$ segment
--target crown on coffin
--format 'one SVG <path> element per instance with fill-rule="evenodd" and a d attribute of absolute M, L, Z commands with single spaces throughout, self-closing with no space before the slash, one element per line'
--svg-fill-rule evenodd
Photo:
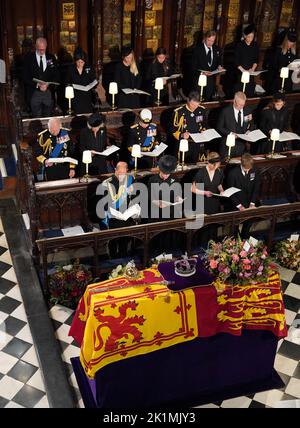
<path fill-rule="evenodd" d="M 197 260 L 193 258 L 189 258 L 191 259 L 183 259 L 179 260 L 174 263 L 175 269 L 175 273 L 180 276 L 189 276 L 193 275 L 196 271 Z"/>

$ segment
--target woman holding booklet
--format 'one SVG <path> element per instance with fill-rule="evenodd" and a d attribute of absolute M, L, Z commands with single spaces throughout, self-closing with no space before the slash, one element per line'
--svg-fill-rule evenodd
<path fill-rule="evenodd" d="M 204 197 L 204 214 L 215 214 L 220 212 L 220 198 L 215 195 L 223 193 L 223 172 L 219 169 L 221 164 L 221 159 L 218 153 L 214 152 L 210 152 L 207 157 L 208 161 L 206 166 L 199 169 L 193 180 L 192 189 L 191 189 L 194 194 L 198 196 Z M 206 247 L 209 240 L 217 240 L 217 226 L 211 225 L 202 229 L 200 236 L 200 244 L 204 247 Z M 203 187 L 200 190 L 199 186 Z"/>
<path fill-rule="evenodd" d="M 87 65 L 87 54 L 80 48 L 76 48 L 74 55 L 74 59 L 75 63 L 71 65 L 68 72 L 66 84 L 73 85 L 74 89 L 74 98 L 72 102 L 73 110 L 75 114 L 93 113 L 93 89 L 89 87 L 95 82 L 94 87 L 97 83 L 94 69 Z"/>
<path fill-rule="evenodd" d="M 155 88 L 155 78 L 164 78 L 172 76 L 172 69 L 167 58 L 167 53 L 166 48 L 160 47 L 156 50 L 155 57 L 153 62 L 149 68 L 148 75 L 148 80 L 150 80 L 152 84 L 151 87 L 151 95 L 152 97 L 151 104 L 154 105 L 157 98 L 157 91 Z M 162 105 L 169 105 L 169 88 L 168 81 L 164 79 L 164 87 L 160 94 L 160 100 L 162 103 Z"/>
<path fill-rule="evenodd" d="M 101 114 L 95 113 L 88 118 L 87 127 L 81 130 L 80 137 L 80 159 L 82 159 L 82 155 L 84 151 L 89 150 L 92 152 L 92 164 L 89 165 L 89 175 L 98 175 L 108 173 L 106 157 L 95 153 L 95 152 L 100 153 L 106 149 L 107 145 L 107 136 L 105 124 L 105 117 Z M 81 176 L 85 175 L 85 164 L 81 164 Z"/>
<path fill-rule="evenodd" d="M 248 97 L 253 97 L 255 92 L 255 84 L 254 77 L 251 73 L 255 72 L 258 65 L 259 59 L 259 48 L 257 43 L 255 40 L 255 35 L 256 31 L 255 26 L 251 24 L 246 27 L 243 32 L 244 33 L 243 38 L 237 45 L 235 51 L 235 62 L 237 69 L 237 80 L 236 91 L 241 91 L 243 87 L 241 80 L 242 73 L 246 71 L 250 73 L 250 82 L 246 86 L 245 92 Z"/>
<path fill-rule="evenodd" d="M 136 62 L 133 50 L 130 46 L 123 47 L 121 52 L 122 60 L 116 65 L 114 75 L 114 79 L 118 86 L 118 91 L 117 104 L 118 108 L 127 108 L 134 109 L 140 107 L 140 95 L 136 93 L 129 93 L 127 94 L 122 90 L 127 89 L 140 89 L 141 85 L 141 74 Z"/>
<path fill-rule="evenodd" d="M 260 118 L 260 128 L 263 133 L 268 136 L 268 140 L 261 140 L 259 143 L 259 154 L 266 154 L 271 152 L 272 147 L 272 143 L 270 140 L 270 136 L 272 129 L 279 129 L 280 133 L 288 130 L 289 126 L 289 112 L 286 106 L 285 97 L 283 93 L 278 93 L 273 96 L 272 103 L 262 111 Z M 282 142 L 276 140 L 275 148 L 275 152 L 280 152 L 284 150 L 284 146 Z"/>

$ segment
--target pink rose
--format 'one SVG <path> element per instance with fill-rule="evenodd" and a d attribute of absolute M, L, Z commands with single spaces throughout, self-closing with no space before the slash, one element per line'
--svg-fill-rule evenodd
<path fill-rule="evenodd" d="M 244 259 L 243 262 L 245 264 L 251 264 L 251 261 L 248 259 Z"/>
<path fill-rule="evenodd" d="M 239 260 L 239 256 L 236 254 L 235 253 L 232 257 L 232 259 L 234 262 L 238 262 Z"/>
<path fill-rule="evenodd" d="M 212 269 L 216 269 L 218 265 L 218 261 L 214 260 L 211 260 L 210 263 L 210 268 Z"/>
<path fill-rule="evenodd" d="M 240 256 L 243 257 L 247 257 L 247 252 L 243 250 L 240 252 Z"/>

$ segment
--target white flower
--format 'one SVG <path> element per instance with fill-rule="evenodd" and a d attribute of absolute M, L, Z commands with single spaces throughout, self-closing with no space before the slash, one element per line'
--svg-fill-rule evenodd
<path fill-rule="evenodd" d="M 69 265 L 63 266 L 63 270 L 66 271 L 71 271 L 73 267 L 73 265 L 71 264 Z"/>

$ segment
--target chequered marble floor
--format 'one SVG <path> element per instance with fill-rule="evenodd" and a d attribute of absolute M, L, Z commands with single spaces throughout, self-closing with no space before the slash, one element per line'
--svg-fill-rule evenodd
<path fill-rule="evenodd" d="M 48 401 L 45 392 L 45 388 L 40 368 L 28 323 L 22 299 L 13 266 L 5 234 L 4 234 L 1 219 L 0 221 L 0 408 L 38 408 L 40 407 L 45 408 L 49 407 Z"/>
<path fill-rule="evenodd" d="M 296 273 L 292 271 L 282 268 L 280 272 L 282 280 L 282 285 L 284 293 L 284 299 L 286 310 L 286 320 L 289 327 L 289 334 L 287 338 L 279 341 L 275 363 L 275 367 L 285 384 L 285 388 L 278 390 L 273 390 L 262 392 L 249 396 L 244 396 L 235 398 L 221 402 L 208 404 L 200 407 L 223 408 L 286 407 L 300 407 L 300 273 Z M 56 335 L 62 350 L 62 357 L 65 362 L 69 375 L 69 381 L 73 386 L 77 396 L 80 397 L 77 384 L 70 363 L 70 358 L 79 355 L 79 349 L 76 343 L 68 334 L 69 328 L 72 322 L 74 312 L 57 304 L 50 312 L 56 331 Z M 299 319 L 299 328 L 294 327 Z M 80 400 L 80 408 L 82 405 L 82 400 Z"/>

